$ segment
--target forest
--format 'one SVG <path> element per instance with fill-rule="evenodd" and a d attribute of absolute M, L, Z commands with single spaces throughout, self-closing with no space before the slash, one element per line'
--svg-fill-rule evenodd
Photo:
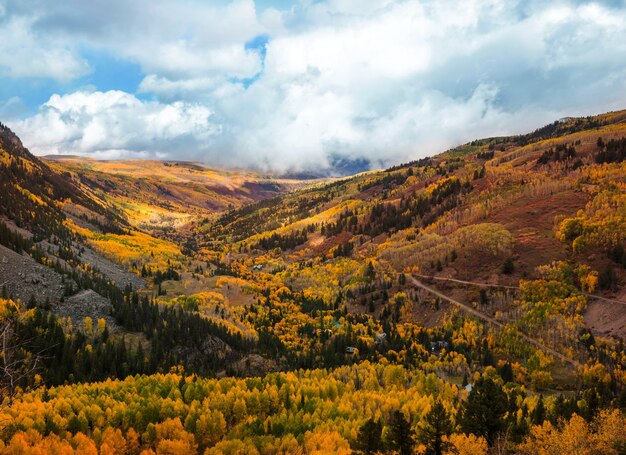
<path fill-rule="evenodd" d="M 194 168 L 165 169 L 148 176 L 144 167 L 129 164 L 121 175 L 111 165 L 40 159 L 31 155 L 8 128 L 0 126 L 0 402 L 0 453 L 187 454 L 498 454 L 626 454 L 626 292 L 626 160 L 626 117 L 623 111 L 554 123 L 525 135 L 476 140 L 429 158 L 347 177 L 288 186 L 280 181 L 262 196 L 250 196 L 242 187 L 206 202 L 207 188 L 184 192 L 172 182 L 172 175 L 217 176 Z M 229 177 L 250 188 L 249 176 Z M 157 187 L 164 197 L 148 196 Z"/>

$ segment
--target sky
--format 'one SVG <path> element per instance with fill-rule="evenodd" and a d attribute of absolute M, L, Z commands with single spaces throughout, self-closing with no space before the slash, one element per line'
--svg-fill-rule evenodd
<path fill-rule="evenodd" d="M 34 154 L 75 154 L 101 159 L 146 158 L 193 160 L 216 166 L 251 168 L 275 172 L 328 172 L 354 162 L 363 167 L 378 168 L 431 155 L 477 138 L 527 132 L 565 116 L 589 115 L 626 108 L 626 0 L 609 1 L 391 0 L 255 0 L 105 0 L 0 0 L 0 121 L 11 127 Z"/>

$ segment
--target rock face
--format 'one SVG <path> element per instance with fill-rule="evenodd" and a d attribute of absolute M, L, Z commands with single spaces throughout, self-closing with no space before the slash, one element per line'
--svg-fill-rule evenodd
<path fill-rule="evenodd" d="M 173 351 L 177 356 L 186 357 L 188 364 L 200 369 L 206 362 L 207 355 L 215 356 L 226 364 L 233 360 L 235 353 L 231 347 L 219 338 L 209 335 L 208 334 L 201 347 L 178 346 L 173 349 Z"/>
<path fill-rule="evenodd" d="M 280 370 L 279 366 L 275 360 L 266 358 L 257 354 L 250 354 L 233 364 L 231 368 L 235 374 L 243 376 L 256 376 L 254 377 L 262 376 L 270 372 L 276 371 Z"/>
<path fill-rule="evenodd" d="M 3 285 L 6 287 L 7 295 L 13 295 L 14 299 L 19 299 L 25 303 L 29 301 L 34 296 L 38 304 L 44 304 L 47 298 L 50 302 L 58 302 L 63 296 L 65 286 L 61 276 L 52 269 L 38 263 L 28 255 L 21 255 L 1 245 L 0 246 L 0 289 Z"/>
<path fill-rule="evenodd" d="M 84 318 L 88 316 L 92 318 L 94 326 L 99 318 L 104 318 L 111 333 L 120 329 L 112 316 L 112 306 L 109 300 L 92 290 L 83 290 L 72 296 L 64 298 L 65 285 L 71 283 L 74 289 L 78 286 L 66 277 L 64 281 L 62 276 L 49 267 L 43 266 L 27 255 L 21 255 L 5 247 L 0 244 L 0 289 L 5 288 L 7 295 L 26 303 L 30 301 L 33 296 L 36 300 L 37 304 L 41 306 L 48 302 L 52 311 L 60 318 L 71 317 L 73 327 L 82 329 L 84 325 Z M 99 267 L 113 280 L 118 280 L 125 285 L 129 283 L 135 288 L 145 287 L 142 279 L 125 271 L 91 251 L 89 259 L 93 260 L 93 264 Z M 96 263 L 98 259 L 102 260 Z"/>
<path fill-rule="evenodd" d="M 124 289 L 127 285 L 131 285 L 135 289 L 145 289 L 145 281 L 140 277 L 123 269 L 118 265 L 95 252 L 91 249 L 87 247 L 83 247 L 84 249 L 81 254 L 81 261 L 94 266 L 100 271 L 110 280 L 114 282 L 119 288 Z"/>
<path fill-rule="evenodd" d="M 84 318 L 89 317 L 93 320 L 94 326 L 101 317 L 105 320 L 110 332 L 114 332 L 119 330 L 115 320 L 111 315 L 112 311 L 112 306 L 110 302 L 107 298 L 101 296 L 93 290 L 87 289 L 80 292 L 54 305 L 53 310 L 58 316 L 63 318 L 70 317 L 72 321 L 72 326 L 82 330 L 84 327 Z"/>

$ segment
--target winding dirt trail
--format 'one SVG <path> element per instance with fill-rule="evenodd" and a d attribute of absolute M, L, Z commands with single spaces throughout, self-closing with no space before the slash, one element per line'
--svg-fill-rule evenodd
<path fill-rule="evenodd" d="M 423 279 L 434 280 L 452 282 L 460 284 L 472 285 L 482 287 L 487 287 L 505 289 L 519 290 L 521 288 L 517 286 L 498 285 L 494 284 L 468 281 L 451 278 L 431 276 L 417 274 L 415 275 Z M 597 295 L 582 292 L 582 294 L 589 298 L 596 299 L 612 303 L 614 303 L 626 306 L 626 302 Z"/>
<path fill-rule="evenodd" d="M 445 295 L 438 291 L 426 285 L 419 281 L 411 275 L 409 278 L 414 285 L 458 307 L 464 311 L 473 315 L 482 320 L 500 328 L 504 328 L 503 324 L 491 317 L 486 315 L 470 306 Z M 529 343 L 559 359 L 565 363 L 569 363 L 575 367 L 581 367 L 580 363 L 575 360 L 568 357 L 517 330 L 516 331 L 518 336 Z M 477 283 L 464 282 L 468 284 L 475 284 Z M 459 282 L 463 282 L 460 280 L 453 280 Z"/>

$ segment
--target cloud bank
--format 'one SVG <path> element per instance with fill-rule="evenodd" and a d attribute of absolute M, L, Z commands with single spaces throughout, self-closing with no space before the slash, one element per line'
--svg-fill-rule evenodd
<path fill-rule="evenodd" d="M 626 6 L 622 3 L 473 0 L 462 2 L 335 0 L 316 2 L 302 0 L 287 10 L 272 8 L 258 9 L 251 0 L 228 3 L 147 1 L 50 2 L 27 0 L 0 3 L 0 75 L 16 78 L 47 78 L 62 81 L 73 80 L 90 71 L 89 59 L 84 57 L 84 48 L 97 49 L 139 65 L 144 77 L 134 93 L 86 88 L 55 94 L 32 115 L 7 122 L 35 153 L 69 153 L 103 157 L 145 156 L 197 160 L 217 165 L 252 167 L 275 171 L 317 171 L 331 168 L 336 158 L 369 161 L 374 168 L 422 157 L 478 137 L 525 132 L 563 116 L 591 114 L 626 107 Z M 24 44 L 20 47 L 6 37 L 18 31 Z"/>

